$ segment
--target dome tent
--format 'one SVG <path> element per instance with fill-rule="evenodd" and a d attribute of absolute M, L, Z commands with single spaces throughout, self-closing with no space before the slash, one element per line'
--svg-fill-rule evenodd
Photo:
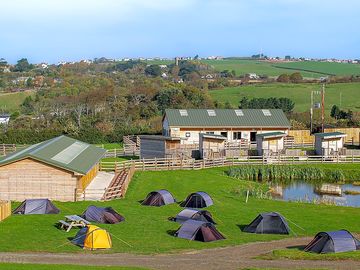
<path fill-rule="evenodd" d="M 183 207 L 196 208 L 202 208 L 207 207 L 211 205 L 213 205 L 213 201 L 211 197 L 206 192 L 198 191 L 200 192 L 191 193 L 186 199 L 182 205 Z"/>
<path fill-rule="evenodd" d="M 155 206 L 161 206 L 169 204 L 175 203 L 176 201 L 173 196 L 169 191 L 165 190 L 156 190 L 158 191 L 153 191 L 149 193 L 145 199 L 143 200 L 142 205 Z"/>
<path fill-rule="evenodd" d="M 188 219 L 190 220 L 185 221 L 175 234 L 176 237 L 192 240 L 200 241 L 204 242 L 208 242 L 225 239 L 225 237 L 216 229 L 215 225 L 209 222 L 206 222 L 194 220 Z"/>
<path fill-rule="evenodd" d="M 304 251 L 318 253 L 336 253 L 341 252 L 354 251 L 360 248 L 360 243 L 349 231 L 345 230 L 339 230 L 337 231 L 325 232 L 321 232 L 317 234 L 314 238 L 304 249 Z"/>
<path fill-rule="evenodd" d="M 262 213 L 255 218 L 250 224 L 245 227 L 243 231 L 246 232 L 250 233 L 267 234 L 288 234 L 290 233 L 290 229 L 284 217 L 278 213 L 276 212 L 270 212 L 268 213 Z"/>
<path fill-rule="evenodd" d="M 104 208 L 91 205 L 85 211 L 82 215 L 82 217 L 88 221 L 106 224 L 115 224 L 121 222 L 125 220 L 125 218 L 118 213 L 112 208 L 110 207 L 106 207 Z"/>
<path fill-rule="evenodd" d="M 191 209 L 187 208 L 178 213 L 174 220 L 175 221 L 179 223 L 183 223 L 189 219 L 201 221 L 208 222 L 215 224 L 216 224 L 212 217 L 211 213 L 209 211 L 203 210 Z"/>
<path fill-rule="evenodd" d="M 13 214 L 23 214 L 27 215 L 34 214 L 56 214 L 60 213 L 60 210 L 48 199 L 28 199 L 24 201 L 14 210 L 13 209 Z"/>
<path fill-rule="evenodd" d="M 94 225 L 87 225 L 87 226 L 80 229 L 76 235 L 73 240 L 71 240 L 72 243 L 81 247 L 85 249 L 95 250 L 96 249 L 108 249 L 112 247 L 112 244 L 110 234 L 105 230 Z"/>

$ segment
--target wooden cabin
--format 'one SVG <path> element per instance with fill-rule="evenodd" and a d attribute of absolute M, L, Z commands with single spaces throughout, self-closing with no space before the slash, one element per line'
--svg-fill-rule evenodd
<path fill-rule="evenodd" d="M 186 139 L 182 138 L 176 137 L 170 137 L 158 135 L 141 135 L 140 138 L 140 158 L 148 159 L 161 158 L 191 158 L 194 150 L 198 150 L 189 145 L 188 148 L 186 144 L 182 144 L 182 141 Z"/>
<path fill-rule="evenodd" d="M 162 122 L 163 130 L 163 135 L 167 137 L 184 138 L 187 139 L 180 142 L 184 144 L 199 144 L 199 133 L 206 133 L 216 135 L 220 135 L 226 138 L 227 142 L 239 142 L 256 143 L 256 135 L 261 133 L 278 132 L 282 132 L 287 134 L 290 128 L 290 123 L 282 110 L 276 109 L 188 109 L 166 109 Z"/>
<path fill-rule="evenodd" d="M 277 155 L 284 149 L 284 138 L 286 134 L 282 132 L 274 132 L 270 133 L 265 133 L 257 134 L 257 147 L 258 155 L 262 156 L 266 156 Z"/>
<path fill-rule="evenodd" d="M 344 146 L 346 134 L 339 132 L 332 132 L 328 133 L 318 133 L 314 134 L 315 136 L 315 151 L 317 155 L 326 156 L 326 157 L 333 156 L 341 155 L 344 149 Z"/>
<path fill-rule="evenodd" d="M 206 134 L 200 133 L 199 144 L 200 158 L 204 159 L 208 159 L 221 158 L 225 156 L 225 144 L 226 138 L 220 135 Z"/>
<path fill-rule="evenodd" d="M 61 136 L 33 145 L 13 153 L 0 160 L 0 200 L 7 200 L 22 201 L 26 199 L 37 198 L 48 198 L 52 200 L 65 201 L 75 201 L 77 191 L 82 191 L 94 179 L 98 172 L 99 168 L 99 161 L 107 151 L 89 144 L 64 136 Z"/>

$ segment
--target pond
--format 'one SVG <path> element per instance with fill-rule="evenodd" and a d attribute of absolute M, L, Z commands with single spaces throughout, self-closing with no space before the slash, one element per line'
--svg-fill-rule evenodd
<path fill-rule="evenodd" d="M 356 186 L 351 184 L 335 185 L 337 184 L 320 184 L 319 186 L 315 186 L 314 184 L 302 182 L 295 182 L 285 185 L 276 185 L 271 188 L 273 198 L 288 201 L 320 202 L 345 206 L 360 207 L 360 186 Z M 354 195 L 349 194 L 345 191 L 352 191 Z"/>

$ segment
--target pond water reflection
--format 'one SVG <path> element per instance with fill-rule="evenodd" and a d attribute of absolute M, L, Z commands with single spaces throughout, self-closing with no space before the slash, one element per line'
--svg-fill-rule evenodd
<path fill-rule="evenodd" d="M 272 187 L 272 196 L 275 198 L 284 200 L 288 201 L 292 201 L 315 202 L 313 201 L 329 203 L 338 205 L 347 206 L 360 207 L 360 187 L 350 184 L 337 185 L 333 184 L 325 184 L 315 185 L 310 183 L 300 182 L 295 182 L 285 185 L 277 185 Z M 346 194 L 345 190 L 346 191 L 351 191 L 355 193 L 359 193 L 355 195 Z"/>

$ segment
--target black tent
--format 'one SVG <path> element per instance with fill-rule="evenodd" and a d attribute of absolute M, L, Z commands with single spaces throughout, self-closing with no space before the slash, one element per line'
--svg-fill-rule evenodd
<path fill-rule="evenodd" d="M 112 208 L 110 207 L 106 207 L 104 208 L 91 205 L 85 211 L 82 215 L 82 217 L 88 221 L 101 223 L 106 224 L 113 224 L 121 222 L 125 220 L 125 218 L 118 213 Z"/>
<path fill-rule="evenodd" d="M 206 222 L 194 220 L 188 219 L 190 220 L 185 221 L 179 229 L 175 234 L 175 236 L 186 239 L 199 241 L 206 242 L 214 241 L 224 239 L 226 238 L 215 228 L 215 225 L 209 222 Z"/>
<path fill-rule="evenodd" d="M 322 232 L 318 233 L 315 237 L 304 249 L 304 251 L 318 253 L 336 253 L 341 252 L 354 251 L 360 248 L 360 243 L 349 231 L 345 230 L 338 230 L 340 231 Z"/>
<path fill-rule="evenodd" d="M 198 191 L 200 192 L 196 192 L 189 195 L 183 203 L 182 205 L 183 207 L 196 208 L 202 208 L 207 207 L 211 205 L 213 205 L 213 201 L 211 197 L 206 192 Z"/>
<path fill-rule="evenodd" d="M 243 231 L 245 232 L 263 234 L 289 234 L 290 230 L 285 218 L 278 213 L 276 212 L 270 212 L 268 213 L 263 213 L 257 216 L 250 224 L 245 227 Z"/>
<path fill-rule="evenodd" d="M 143 200 L 142 205 L 153 206 L 161 206 L 174 203 L 176 202 L 174 198 L 170 192 L 166 190 L 157 190 L 159 191 L 154 191 L 149 193 L 146 198 L 147 199 Z"/>
<path fill-rule="evenodd" d="M 26 214 L 24 215 L 33 214 L 56 214 L 60 213 L 60 210 L 48 199 L 28 199 L 24 201 L 23 201 L 20 206 L 18 206 L 14 211 L 13 209 L 13 214 Z"/>
<path fill-rule="evenodd" d="M 216 224 L 212 217 L 211 213 L 210 212 L 205 210 L 189 209 L 187 208 L 178 213 L 174 220 L 179 223 L 183 223 L 188 220 L 190 219 L 195 220 L 206 222 L 210 222 L 211 223 Z"/>

